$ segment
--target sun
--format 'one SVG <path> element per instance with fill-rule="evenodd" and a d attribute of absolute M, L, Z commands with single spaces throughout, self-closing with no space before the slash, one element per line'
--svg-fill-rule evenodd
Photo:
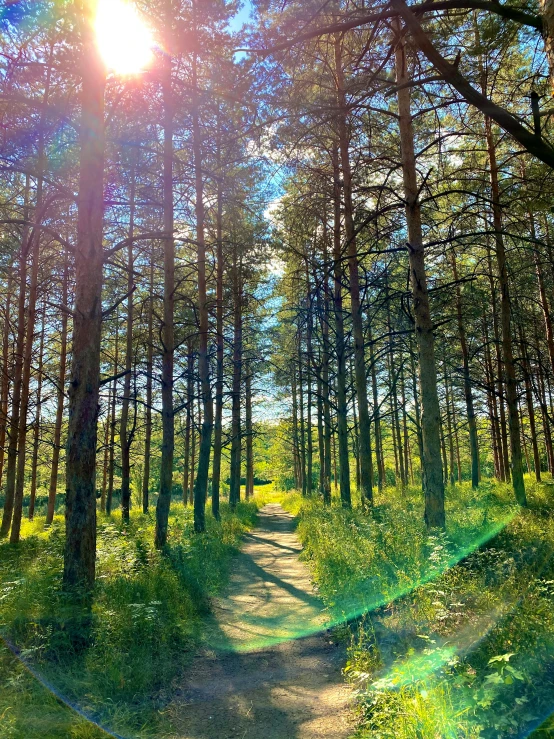
<path fill-rule="evenodd" d="M 108 69 L 119 75 L 130 75 L 137 74 L 151 63 L 153 59 L 153 49 L 155 42 L 151 31 L 132 3 L 125 0 L 98 0 L 96 15 L 94 23 L 97 45 L 102 58 Z"/>

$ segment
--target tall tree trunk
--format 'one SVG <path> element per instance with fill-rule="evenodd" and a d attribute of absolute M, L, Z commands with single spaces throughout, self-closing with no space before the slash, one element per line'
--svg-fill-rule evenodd
<path fill-rule="evenodd" d="M 351 500 L 347 416 L 346 375 L 346 353 L 342 290 L 342 280 L 343 272 L 342 265 L 340 175 L 338 152 L 335 147 L 333 152 L 334 186 L 334 247 L 333 251 L 334 269 L 334 310 L 337 364 L 336 375 L 337 428 L 340 484 L 339 485 L 341 502 L 344 507 L 351 508 Z M 335 487 L 337 479 L 335 462 Z"/>
<path fill-rule="evenodd" d="M 292 363 L 291 386 L 292 402 L 293 444 L 294 478 L 295 476 L 295 487 L 298 491 L 302 488 L 302 484 L 300 464 L 299 443 L 298 418 L 297 384 L 296 375 L 296 362 L 294 359 Z"/>
<path fill-rule="evenodd" d="M 29 222 L 29 203 L 30 179 L 28 175 L 26 179 L 24 201 L 24 214 L 25 224 L 23 229 L 19 260 L 19 293 L 17 317 L 17 331 L 15 352 L 13 388 L 10 421 L 8 435 L 9 440 L 7 462 L 5 492 L 3 515 L 0 536 L 5 537 L 9 534 L 12 522 L 16 483 L 18 431 L 19 427 L 21 407 L 24 343 L 25 345 L 25 301 L 27 293 L 27 261 L 30 244 L 28 220 Z"/>
<path fill-rule="evenodd" d="M 508 409 L 508 420 L 510 433 L 511 473 L 515 496 L 518 503 L 523 506 L 527 505 L 526 494 L 523 473 L 515 365 L 514 365 L 511 331 L 511 310 L 508 274 L 504 240 L 502 233 L 502 221 L 498 175 L 498 168 L 496 158 L 496 148 L 493 135 L 491 121 L 487 116 L 485 123 L 492 201 L 493 223 L 495 234 L 496 256 L 501 298 L 500 304 L 501 312 L 502 345 L 506 383 L 506 398 Z"/>
<path fill-rule="evenodd" d="M 103 232 L 104 119 L 104 92 L 106 73 L 92 36 L 92 29 L 85 27 L 84 53 L 82 58 L 83 80 L 81 93 L 82 113 L 80 137 L 81 147 L 79 185 L 77 247 L 75 253 L 75 268 L 76 272 L 72 351 L 72 362 L 69 386 L 69 420 L 66 465 L 66 535 L 64 559 L 64 585 L 90 589 L 94 583 L 96 552 L 96 459 L 101 347 L 103 258 L 102 240 Z"/>
<path fill-rule="evenodd" d="M 191 446 L 191 437 L 194 433 L 193 424 L 194 402 L 194 386 L 193 381 L 194 359 L 192 341 L 189 339 L 187 351 L 187 398 L 185 428 L 184 451 L 183 476 L 183 502 L 185 506 L 189 503 L 190 485 L 190 476 L 191 462 L 190 458 Z"/>
<path fill-rule="evenodd" d="M 222 425 L 224 398 L 224 356 L 223 313 L 223 287 L 224 275 L 223 252 L 223 193 L 221 168 L 219 168 L 217 191 L 217 218 L 216 227 L 217 231 L 216 286 L 216 340 L 217 344 L 216 355 L 215 421 L 214 428 L 213 470 L 212 475 L 212 512 L 215 518 L 219 518 L 220 483 L 221 473 L 222 441 L 223 429 Z M 218 161 L 220 156 L 220 151 L 218 147 Z"/>
<path fill-rule="evenodd" d="M 121 465 L 122 470 L 121 485 L 121 501 L 122 517 L 123 521 L 129 521 L 131 492 L 130 487 L 130 480 L 131 462 L 130 458 L 133 430 L 129 430 L 129 412 L 131 400 L 131 386 L 133 359 L 133 342 L 134 308 L 133 296 L 134 286 L 134 267 L 133 244 L 135 220 L 135 196 L 136 184 L 135 180 L 136 156 L 134 150 L 131 155 L 132 159 L 130 177 L 129 229 L 128 233 L 129 243 L 127 251 L 127 305 L 126 328 L 125 361 L 124 368 L 125 372 L 120 424 Z"/>
<path fill-rule="evenodd" d="M 463 316 L 461 292 L 457 267 L 455 252 L 451 251 L 451 261 L 454 280 L 456 284 L 456 303 L 458 330 L 460 345 L 462 353 L 464 389 L 464 393 L 468 423 L 471 461 L 471 472 L 472 488 L 476 489 L 479 484 L 479 452 L 477 428 L 469 363 L 469 353 Z"/>
<path fill-rule="evenodd" d="M 253 444 L 252 404 L 252 372 L 251 363 L 247 361 L 246 370 L 246 390 L 245 413 L 246 452 L 246 485 L 245 492 L 247 500 L 253 497 L 254 491 L 254 467 Z"/>
<path fill-rule="evenodd" d="M 195 531 L 200 533 L 205 531 L 205 504 L 207 491 L 213 423 L 213 409 L 208 351 L 209 313 L 206 278 L 206 256 L 203 190 L 202 153 L 199 117 L 199 107 L 197 90 L 198 84 L 197 65 L 198 61 L 196 52 L 194 52 L 192 66 L 193 108 L 192 112 L 193 146 L 196 198 L 195 208 L 196 212 L 196 233 L 198 253 L 198 308 L 200 324 L 199 349 L 199 370 L 203 407 L 203 419 L 201 431 L 198 464 L 194 495 L 194 523 Z"/>
<path fill-rule="evenodd" d="M 59 464 L 65 395 L 65 385 L 67 362 L 67 336 L 68 316 L 66 311 L 62 311 L 60 334 L 59 368 L 57 382 L 57 400 L 53 439 L 53 445 L 49 491 L 46 519 L 46 525 L 51 525 L 54 517 L 58 482 Z M 65 250 L 62 283 L 62 303 L 67 306 L 68 300 L 68 285 L 69 275 L 68 254 Z"/>
<path fill-rule="evenodd" d="M 531 373 L 528 352 L 523 333 L 520 327 L 520 338 L 523 362 L 523 367 L 525 392 L 531 440 L 533 450 L 534 468 L 535 476 L 537 482 L 541 482 L 541 463 L 538 445 L 533 394 L 531 379 Z"/>
<path fill-rule="evenodd" d="M 386 485 L 384 459 L 382 440 L 381 421 L 377 379 L 377 368 L 372 331 L 371 322 L 368 322 L 368 331 L 369 357 L 371 372 L 372 391 L 373 403 L 373 415 L 375 431 L 375 442 L 376 458 L 378 478 L 378 488 L 381 492 Z"/>
<path fill-rule="evenodd" d="M 449 460 L 450 474 L 449 479 L 452 486 L 455 482 L 454 470 L 455 466 L 454 457 L 455 450 L 454 449 L 454 444 L 452 424 L 452 418 L 450 406 L 451 404 L 449 379 L 447 369 L 446 362 L 443 363 L 444 374 L 445 396 L 445 401 L 447 425 L 447 429 L 449 445 Z"/>
<path fill-rule="evenodd" d="M 306 497 L 307 491 L 306 454 L 306 432 L 304 400 L 304 381 L 303 362 L 302 339 L 301 328 L 298 329 L 297 346 L 298 378 L 299 404 L 299 419 L 300 443 L 299 454 L 301 469 L 302 495 Z"/>
<path fill-rule="evenodd" d="M 41 413 L 44 351 L 46 312 L 46 306 L 43 302 L 42 313 L 42 321 L 39 346 L 39 353 L 37 369 L 38 374 L 36 394 L 36 401 L 35 418 L 33 426 L 33 448 L 31 466 L 31 474 L 30 497 L 28 516 L 29 520 L 33 520 L 34 516 L 37 487 L 38 459 L 40 440 Z"/>
<path fill-rule="evenodd" d="M 153 383 L 152 377 L 153 369 L 153 325 L 154 309 L 153 305 L 154 299 L 154 252 L 152 248 L 150 264 L 147 335 L 146 390 L 145 431 L 143 476 L 142 485 L 142 508 L 144 515 L 149 511 L 150 473 L 151 440 L 152 438 L 152 417 Z"/>
<path fill-rule="evenodd" d="M 118 382 L 116 378 L 119 366 L 119 312 L 117 309 L 116 316 L 115 349 L 113 374 L 114 378 L 112 382 L 111 393 L 111 403 L 109 441 L 108 481 L 108 487 L 106 499 L 106 511 L 107 515 L 111 515 L 113 503 L 114 482 L 115 470 L 115 441 L 116 419 L 117 397 L 117 390 Z"/>
<path fill-rule="evenodd" d="M 409 260 L 416 334 L 419 356 L 419 375 L 421 391 L 423 458 L 422 462 L 423 484 L 425 499 L 425 520 L 428 527 L 445 527 L 445 502 L 443 473 L 440 454 L 440 412 L 437 385 L 437 375 L 434 342 L 434 329 L 430 311 L 421 218 L 421 210 L 417 177 L 411 104 L 410 79 L 405 43 L 398 20 L 395 29 L 398 37 L 395 54 L 401 152 L 408 239 Z"/>
<path fill-rule="evenodd" d="M 323 402 L 322 398 L 323 394 L 321 375 L 321 361 L 320 363 L 317 375 L 317 425 L 318 450 L 320 463 L 319 466 L 319 492 L 325 504 L 325 448 L 324 431 L 323 408 Z"/>
<path fill-rule="evenodd" d="M 31 237 L 31 245 L 30 250 L 32 263 L 29 288 L 26 335 L 23 362 L 22 388 L 18 435 L 18 445 L 17 476 L 14 500 L 14 509 L 10 542 L 15 543 L 19 542 L 23 508 L 25 477 L 27 430 L 27 420 L 30 396 L 30 384 L 32 369 L 32 356 L 34 343 L 40 252 L 40 226 L 44 217 L 43 208 L 43 198 L 44 176 L 46 165 L 45 142 L 44 134 L 46 115 L 49 100 L 52 69 L 51 65 L 53 50 L 51 45 L 39 125 L 38 160 L 38 170 L 35 211 L 35 223 Z"/>
<path fill-rule="evenodd" d="M 498 409 L 497 397 L 495 391 L 495 380 L 487 324 L 488 318 L 486 314 L 483 317 L 484 350 L 485 358 L 485 373 L 487 385 L 487 390 L 486 388 L 490 423 L 491 427 L 491 437 L 495 470 L 496 477 L 500 480 L 504 480 L 504 466 L 502 456 L 502 445 L 500 433 Z"/>
<path fill-rule="evenodd" d="M 312 303 L 308 261 L 306 257 L 306 277 L 307 287 L 306 306 L 307 314 L 306 321 L 307 325 L 306 334 L 306 373 L 307 395 L 307 424 L 306 432 L 307 444 L 306 448 L 307 458 L 306 492 L 308 496 L 311 496 L 313 488 L 313 437 L 312 414 L 312 373 L 313 355 L 312 338 L 313 326 Z"/>
<path fill-rule="evenodd" d="M 17 472 L 12 525 L 10 540 L 11 544 L 19 542 L 22 518 L 25 481 L 27 430 L 27 425 L 30 396 L 33 352 L 35 333 L 37 296 L 40 252 L 40 239 L 39 232 L 35 232 L 31 238 L 32 246 L 30 250 L 32 262 L 30 277 L 27 311 L 26 333 L 24 346 L 21 401 L 17 445 Z M 37 187 L 37 213 L 41 211 L 42 201 L 42 177 L 39 176 Z M 37 219 L 42 216 L 37 215 Z"/>
<path fill-rule="evenodd" d="M 412 342 L 410 340 L 410 361 L 412 380 L 412 392 L 414 400 L 415 422 L 418 447 L 418 452 L 420 460 L 420 472 L 423 481 L 422 467 L 423 461 L 423 442 L 421 420 L 421 414 L 419 398 L 417 373 L 415 366 L 415 354 L 413 350 Z"/>
<path fill-rule="evenodd" d="M 155 546 L 159 549 L 167 544 L 168 523 L 173 483 L 174 440 L 174 431 L 175 423 L 173 401 L 174 367 L 174 313 L 175 267 L 174 218 L 173 183 L 174 98 L 172 84 L 171 57 L 165 57 L 163 74 L 164 120 L 163 187 L 164 273 L 162 348 L 162 448 L 159 493 L 156 508 Z"/>
<path fill-rule="evenodd" d="M 323 418 L 323 444 L 324 448 L 322 461 L 323 469 L 323 501 L 325 505 L 331 505 L 331 437 L 332 433 L 330 401 L 330 379 L 329 375 L 330 355 L 329 326 L 331 312 L 330 307 L 331 299 L 329 283 L 329 272 L 327 222 L 325 217 L 324 225 L 323 242 L 324 298 L 322 316 L 322 337 L 323 345 L 321 391 Z"/>
<path fill-rule="evenodd" d="M 191 422 L 192 427 L 191 432 L 192 437 L 191 450 L 190 480 L 189 487 L 189 501 L 192 506 L 194 503 L 194 487 L 196 476 L 196 448 L 197 434 L 195 420 L 194 397 L 191 397 L 191 405 L 192 409 Z M 199 402 L 200 404 L 200 397 Z"/>
<path fill-rule="evenodd" d="M 6 436 L 8 421 L 9 393 L 10 388 L 11 358 L 12 353 L 10 350 L 11 306 L 13 287 L 13 264 L 9 267 L 6 295 L 6 300 L 4 312 L 4 321 L 2 347 L 2 374 L 0 386 L 0 486 L 2 481 L 4 467 Z"/>
<path fill-rule="evenodd" d="M 229 498 L 231 509 L 235 508 L 240 499 L 241 467 L 241 393 L 242 371 L 242 287 L 240 273 L 240 264 L 235 244 L 233 252 L 233 281 L 234 315 L 233 358 L 232 403 L 231 443 L 230 480 L 230 494 Z"/>
<path fill-rule="evenodd" d="M 371 506 L 373 501 L 373 492 L 371 462 L 370 421 L 368 405 L 364 334 L 359 279 L 359 270 L 352 195 L 352 178 L 349 148 L 348 115 L 348 107 L 346 98 L 344 72 L 342 62 L 342 38 L 338 34 L 335 39 L 335 69 L 337 88 L 338 114 L 338 129 L 343 181 L 344 215 L 347 259 L 349 271 L 350 297 L 352 316 L 352 330 L 354 342 L 355 375 L 359 417 L 359 445 L 361 476 L 361 496 Z"/>

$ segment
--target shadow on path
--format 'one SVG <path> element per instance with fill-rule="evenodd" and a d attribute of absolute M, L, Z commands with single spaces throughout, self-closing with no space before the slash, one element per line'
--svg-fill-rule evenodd
<path fill-rule="evenodd" d="M 345 739 L 349 734 L 348 709 L 350 694 L 342 679 L 341 669 L 345 659 L 345 648 L 336 644 L 325 629 L 322 604 L 313 592 L 308 569 L 298 558 L 301 547 L 295 532 L 296 521 L 277 504 L 264 506 L 259 517 L 259 527 L 247 537 L 242 551 L 235 560 L 231 579 L 225 595 L 215 603 L 214 613 L 208 626 L 206 649 L 196 657 L 167 709 L 179 738 L 190 739 Z"/>

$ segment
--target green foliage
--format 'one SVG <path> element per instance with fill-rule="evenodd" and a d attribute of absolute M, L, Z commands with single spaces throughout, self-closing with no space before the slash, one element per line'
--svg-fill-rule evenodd
<path fill-rule="evenodd" d="M 77 611 L 61 590 L 63 522 L 59 516 L 49 531 L 41 531 L 41 523 L 26 524 L 24 541 L 15 549 L 5 542 L 1 547 L 0 564 L 1 633 L 19 653 L 21 663 L 4 652 L 0 657 L 0 715 L 5 714 L 0 737 L 74 737 L 95 739 L 104 734 L 81 718 L 70 719 L 27 672 L 26 665 L 69 704 L 114 732 L 157 737 L 168 730 L 159 711 L 173 679 L 184 669 L 202 635 L 203 620 L 209 611 L 209 600 L 226 582 L 232 557 L 238 551 L 243 533 L 255 524 L 256 503 L 240 503 L 234 516 L 224 504 L 220 523 L 208 516 L 206 535 L 194 535 L 192 511 L 176 505 L 171 514 L 169 547 L 163 554 L 153 548 L 154 514 L 133 513 L 129 526 L 122 523 L 119 516 L 100 516 L 98 531 L 98 577 L 91 618 Z M 43 699 L 48 707 L 45 716 L 39 706 Z"/>
<path fill-rule="evenodd" d="M 350 620 L 351 641 L 345 674 L 357 690 L 360 723 L 357 736 L 370 739 L 493 738 L 525 735 L 552 711 L 554 660 L 554 584 L 554 524 L 548 487 L 528 483 L 532 507 L 526 511 L 514 510 L 508 486 L 485 481 L 476 493 L 466 484 L 448 490 L 448 529 L 444 534 L 429 536 L 421 521 L 421 491 L 388 489 L 378 496 L 374 514 L 364 514 L 359 508 L 348 512 L 337 506 L 324 510 L 319 500 L 303 500 L 298 494 L 286 496 L 285 504 L 292 504 L 300 513 L 299 533 L 318 588 L 335 620 Z"/>

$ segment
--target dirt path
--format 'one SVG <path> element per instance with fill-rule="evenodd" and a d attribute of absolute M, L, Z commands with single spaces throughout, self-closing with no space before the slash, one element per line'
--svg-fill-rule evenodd
<path fill-rule="evenodd" d="M 294 532 L 295 520 L 278 505 L 270 503 L 260 511 L 258 528 L 247 537 L 242 551 L 235 561 L 232 577 L 225 595 L 216 603 L 205 650 L 197 656 L 168 710 L 179 739 L 346 739 L 349 735 L 349 691 L 342 681 L 341 670 L 345 657 L 344 647 L 336 644 L 325 630 L 321 603 L 314 594 L 307 567 L 299 561 L 300 543 Z"/>

